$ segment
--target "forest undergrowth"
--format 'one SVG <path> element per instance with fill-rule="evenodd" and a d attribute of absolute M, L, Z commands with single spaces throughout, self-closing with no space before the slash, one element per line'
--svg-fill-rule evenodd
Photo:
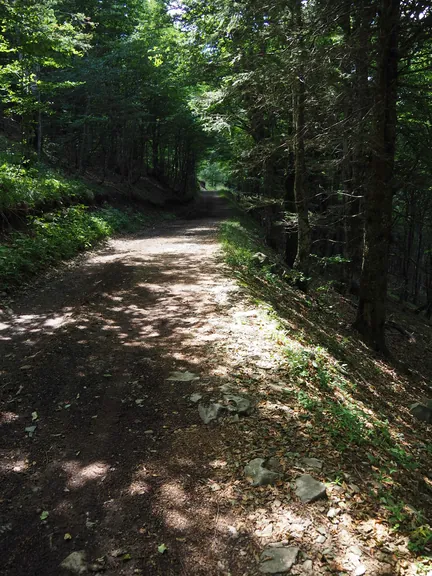
<path fill-rule="evenodd" d="M 333 470 L 332 484 L 341 490 L 340 508 L 351 515 L 358 525 L 367 518 L 377 518 L 384 528 L 380 536 L 370 533 L 368 544 L 393 556 L 393 561 L 402 562 L 406 554 L 417 557 L 419 573 L 426 573 L 431 564 L 432 530 L 430 523 L 432 508 L 432 479 L 430 475 L 430 460 L 432 452 L 432 436 L 427 426 L 414 420 L 409 410 L 411 404 L 427 397 L 432 377 L 432 366 L 427 352 L 432 346 L 432 332 L 430 324 L 397 305 L 389 303 L 391 317 L 406 328 L 408 336 L 389 327 L 388 336 L 393 360 L 385 360 L 361 343 L 352 325 L 355 315 L 355 302 L 350 298 L 340 295 L 318 279 L 306 294 L 293 286 L 288 272 L 281 275 L 278 257 L 265 245 L 262 232 L 246 214 L 239 211 L 234 218 L 222 224 L 221 237 L 224 248 L 224 258 L 247 293 L 264 315 L 267 326 L 273 324 L 272 335 L 277 351 L 277 371 L 279 382 L 268 390 L 268 383 L 245 374 L 244 379 L 260 399 L 259 405 L 264 415 L 270 403 L 280 407 L 279 420 L 269 413 L 269 428 L 263 438 L 262 425 L 248 428 L 247 437 L 254 447 L 272 448 L 289 469 L 294 447 L 307 443 L 309 455 L 324 460 Z M 290 428 L 285 425 L 284 413 L 287 409 L 297 424 L 297 438 L 293 441 Z"/>

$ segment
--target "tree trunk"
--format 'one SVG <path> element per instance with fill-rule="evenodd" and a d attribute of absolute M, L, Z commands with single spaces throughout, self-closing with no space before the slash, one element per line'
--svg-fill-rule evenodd
<path fill-rule="evenodd" d="M 393 179 L 397 120 L 396 108 L 397 96 L 398 46 L 400 11 L 400 0 L 381 0 L 380 9 L 377 63 L 378 67 L 375 100 L 375 126 L 371 168 L 371 178 L 365 190 L 365 223 L 364 252 L 360 286 L 359 302 L 355 326 L 366 340 L 377 350 L 388 354 L 385 338 L 385 327 L 388 263 L 392 216 Z"/>
<path fill-rule="evenodd" d="M 294 122 L 294 153 L 295 157 L 294 164 L 295 171 L 294 192 L 298 226 L 297 252 L 294 264 L 294 268 L 305 274 L 308 274 L 311 243 L 311 236 L 308 212 L 308 203 L 306 187 L 305 144 L 305 92 L 304 69 L 304 42 L 301 36 L 302 32 L 302 5 L 301 0 L 296 0 L 294 16 L 295 26 L 298 35 L 300 48 L 300 59 L 294 85 L 294 100 L 293 104 Z"/>
<path fill-rule="evenodd" d="M 350 262 L 349 267 L 349 280 L 358 283 L 362 265 L 364 217 L 363 212 L 364 192 L 367 175 L 367 151 L 369 147 L 367 142 L 370 122 L 369 115 L 372 106 L 369 83 L 370 53 L 369 49 L 371 30 L 371 25 L 375 12 L 373 6 L 364 1 L 353 6 L 353 27 L 351 37 L 351 47 L 353 51 L 354 73 L 352 88 L 352 120 L 353 124 L 352 135 L 352 154 L 351 175 L 352 179 L 351 188 L 352 196 L 349 200 L 348 212 L 347 251 Z"/>

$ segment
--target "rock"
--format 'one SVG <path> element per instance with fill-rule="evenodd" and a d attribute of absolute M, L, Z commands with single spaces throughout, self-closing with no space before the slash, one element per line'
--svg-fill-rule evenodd
<path fill-rule="evenodd" d="M 60 568 L 79 575 L 87 572 L 86 553 L 83 550 L 79 551 L 73 552 L 64 559 L 60 565 Z"/>
<path fill-rule="evenodd" d="M 354 576 L 362 576 L 366 573 L 366 569 L 364 565 L 359 565 L 355 571 L 354 574 Z"/>
<path fill-rule="evenodd" d="M 173 371 L 175 372 L 171 372 L 169 376 L 166 380 L 168 381 L 181 382 L 188 382 L 192 381 L 199 380 L 199 376 L 195 375 L 195 374 L 188 371 L 180 372 L 182 371 Z"/>
<path fill-rule="evenodd" d="M 324 484 L 316 480 L 312 476 L 305 474 L 298 477 L 295 482 L 296 484 L 296 495 L 300 498 L 302 502 L 313 502 L 319 499 L 326 497 L 326 488 Z"/>
<path fill-rule="evenodd" d="M 411 414 L 419 420 L 428 423 L 432 423 L 432 407 L 421 403 L 417 402 L 410 407 Z"/>
<path fill-rule="evenodd" d="M 233 385 L 229 383 L 225 383 L 219 387 L 220 391 L 223 393 L 229 394 L 232 393 L 233 387 Z"/>
<path fill-rule="evenodd" d="M 330 508 L 327 514 L 327 517 L 330 518 L 335 518 L 338 514 L 341 511 L 336 508 Z"/>
<path fill-rule="evenodd" d="M 354 545 L 349 548 L 349 551 L 353 554 L 359 557 L 363 556 L 362 555 L 362 551 L 359 547 Z"/>
<path fill-rule="evenodd" d="M 305 572 L 307 574 L 312 574 L 313 568 L 313 564 L 312 560 L 309 559 L 305 561 L 302 566 L 303 572 Z"/>
<path fill-rule="evenodd" d="M 314 458 L 309 458 L 305 457 L 300 460 L 300 465 L 305 468 L 313 469 L 317 470 L 321 470 L 323 466 L 323 462 L 321 460 Z"/>
<path fill-rule="evenodd" d="M 261 537 L 268 537 L 272 536 L 273 532 L 273 524 L 270 523 L 262 529 L 261 530 L 257 530 L 255 531 L 255 535 Z"/>
<path fill-rule="evenodd" d="M 268 548 L 261 553 L 259 571 L 265 574 L 273 574 L 286 573 L 291 569 L 297 558 L 300 549 L 296 547 L 271 547 L 273 548 Z"/>
<path fill-rule="evenodd" d="M 317 537 L 316 542 L 320 544 L 324 543 L 326 540 L 327 539 L 326 536 L 322 535 L 321 535 Z"/>
<path fill-rule="evenodd" d="M 202 394 L 197 393 L 193 393 L 190 397 L 190 401 L 194 403 L 196 403 L 202 399 Z"/>
<path fill-rule="evenodd" d="M 110 553 L 111 556 L 115 558 L 118 558 L 128 553 L 126 549 L 119 548 L 119 549 L 112 550 Z"/>
<path fill-rule="evenodd" d="M 281 479 L 281 474 L 278 472 L 270 469 L 265 466 L 267 460 L 260 458 L 256 458 L 249 462 L 249 464 L 244 468 L 244 472 L 246 476 L 249 480 L 253 486 L 262 486 L 272 484 L 276 482 Z M 269 465 L 271 466 L 271 462 Z"/>
<path fill-rule="evenodd" d="M 230 405 L 227 409 L 232 412 L 235 412 L 240 415 L 247 415 L 251 413 L 252 407 L 251 401 L 244 397 L 232 394 L 228 394 L 223 397 Z"/>
<path fill-rule="evenodd" d="M 218 403 L 212 403 L 207 406 L 203 405 L 204 404 L 199 404 L 198 409 L 199 414 L 201 418 L 205 424 L 209 424 L 211 421 L 215 420 L 225 412 L 226 408 L 222 405 Z"/>

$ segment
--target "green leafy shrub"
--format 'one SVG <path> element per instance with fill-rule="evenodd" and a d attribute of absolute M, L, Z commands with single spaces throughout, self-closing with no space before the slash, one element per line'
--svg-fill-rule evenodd
<path fill-rule="evenodd" d="M 28 210 L 37 209 L 48 203 L 57 202 L 61 204 L 66 201 L 68 203 L 93 202 L 94 192 L 81 180 L 67 178 L 60 173 L 45 165 L 25 158 L 18 144 L 12 143 L 0 137 L 0 212 L 13 211 L 21 208 Z"/>

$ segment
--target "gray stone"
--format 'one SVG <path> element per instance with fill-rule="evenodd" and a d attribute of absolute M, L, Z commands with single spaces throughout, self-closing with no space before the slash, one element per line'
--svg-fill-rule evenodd
<path fill-rule="evenodd" d="M 308 559 L 303 563 L 302 567 L 303 571 L 308 574 L 311 574 L 313 570 L 313 564 L 312 560 Z"/>
<path fill-rule="evenodd" d="M 60 568 L 79 575 L 87 572 L 86 553 L 82 550 L 80 551 L 73 552 L 68 556 L 66 557 L 60 565 Z"/>
<path fill-rule="evenodd" d="M 226 383 L 222 385 L 218 388 L 220 389 L 222 393 L 224 393 L 228 394 L 232 392 L 233 386 L 233 385 L 229 383 Z"/>
<path fill-rule="evenodd" d="M 255 533 L 255 535 L 259 536 L 264 538 L 272 536 L 273 532 L 273 525 L 274 524 L 270 523 L 269 524 L 260 530 L 256 530 Z"/>
<path fill-rule="evenodd" d="M 205 424 L 209 424 L 211 421 L 215 420 L 225 412 L 226 408 L 222 405 L 218 403 L 212 403 L 207 406 L 203 405 L 204 404 L 199 404 L 198 409 L 199 414 L 201 418 Z"/>
<path fill-rule="evenodd" d="M 326 540 L 327 539 L 325 535 L 321 535 L 317 537 L 316 542 L 320 544 L 323 544 Z"/>
<path fill-rule="evenodd" d="M 306 474 L 299 476 L 296 480 L 296 495 L 300 498 L 302 502 L 313 502 L 319 499 L 326 497 L 326 488 L 324 484 L 316 480 L 311 476 Z"/>
<path fill-rule="evenodd" d="M 362 555 L 362 551 L 358 546 L 354 545 L 349 548 L 349 551 L 353 554 L 359 557 L 363 556 Z"/>
<path fill-rule="evenodd" d="M 410 407 L 410 411 L 412 415 L 416 417 L 418 420 L 423 421 L 427 423 L 432 423 L 432 407 L 429 406 L 429 401 L 427 405 L 417 402 Z"/>
<path fill-rule="evenodd" d="M 249 415 L 252 409 L 252 405 L 250 400 L 244 397 L 236 395 L 231 394 L 226 394 L 223 398 L 230 404 L 228 407 L 228 411 L 235 412 L 240 415 Z"/>
<path fill-rule="evenodd" d="M 194 403 L 196 403 L 202 399 L 202 394 L 197 393 L 193 393 L 190 397 L 190 401 Z"/>
<path fill-rule="evenodd" d="M 195 374 L 188 371 L 173 371 L 175 372 L 171 372 L 168 378 L 166 378 L 167 381 L 180 382 L 191 382 L 189 381 L 199 380 L 199 376 Z"/>
<path fill-rule="evenodd" d="M 321 460 L 314 458 L 309 458 L 305 457 L 300 460 L 300 465 L 305 468 L 320 470 L 321 470 L 323 466 L 323 462 Z"/>
<path fill-rule="evenodd" d="M 271 547 L 273 548 L 268 548 L 261 553 L 259 571 L 265 574 L 275 574 L 286 573 L 291 569 L 297 558 L 300 549 L 296 547 Z"/>
<path fill-rule="evenodd" d="M 276 483 L 282 477 L 280 473 L 276 471 L 270 469 L 265 466 L 267 460 L 260 458 L 256 458 L 249 462 L 249 464 L 244 468 L 244 472 L 246 476 L 249 480 L 253 486 L 262 486 Z M 269 465 L 271 466 L 271 461 Z"/>

